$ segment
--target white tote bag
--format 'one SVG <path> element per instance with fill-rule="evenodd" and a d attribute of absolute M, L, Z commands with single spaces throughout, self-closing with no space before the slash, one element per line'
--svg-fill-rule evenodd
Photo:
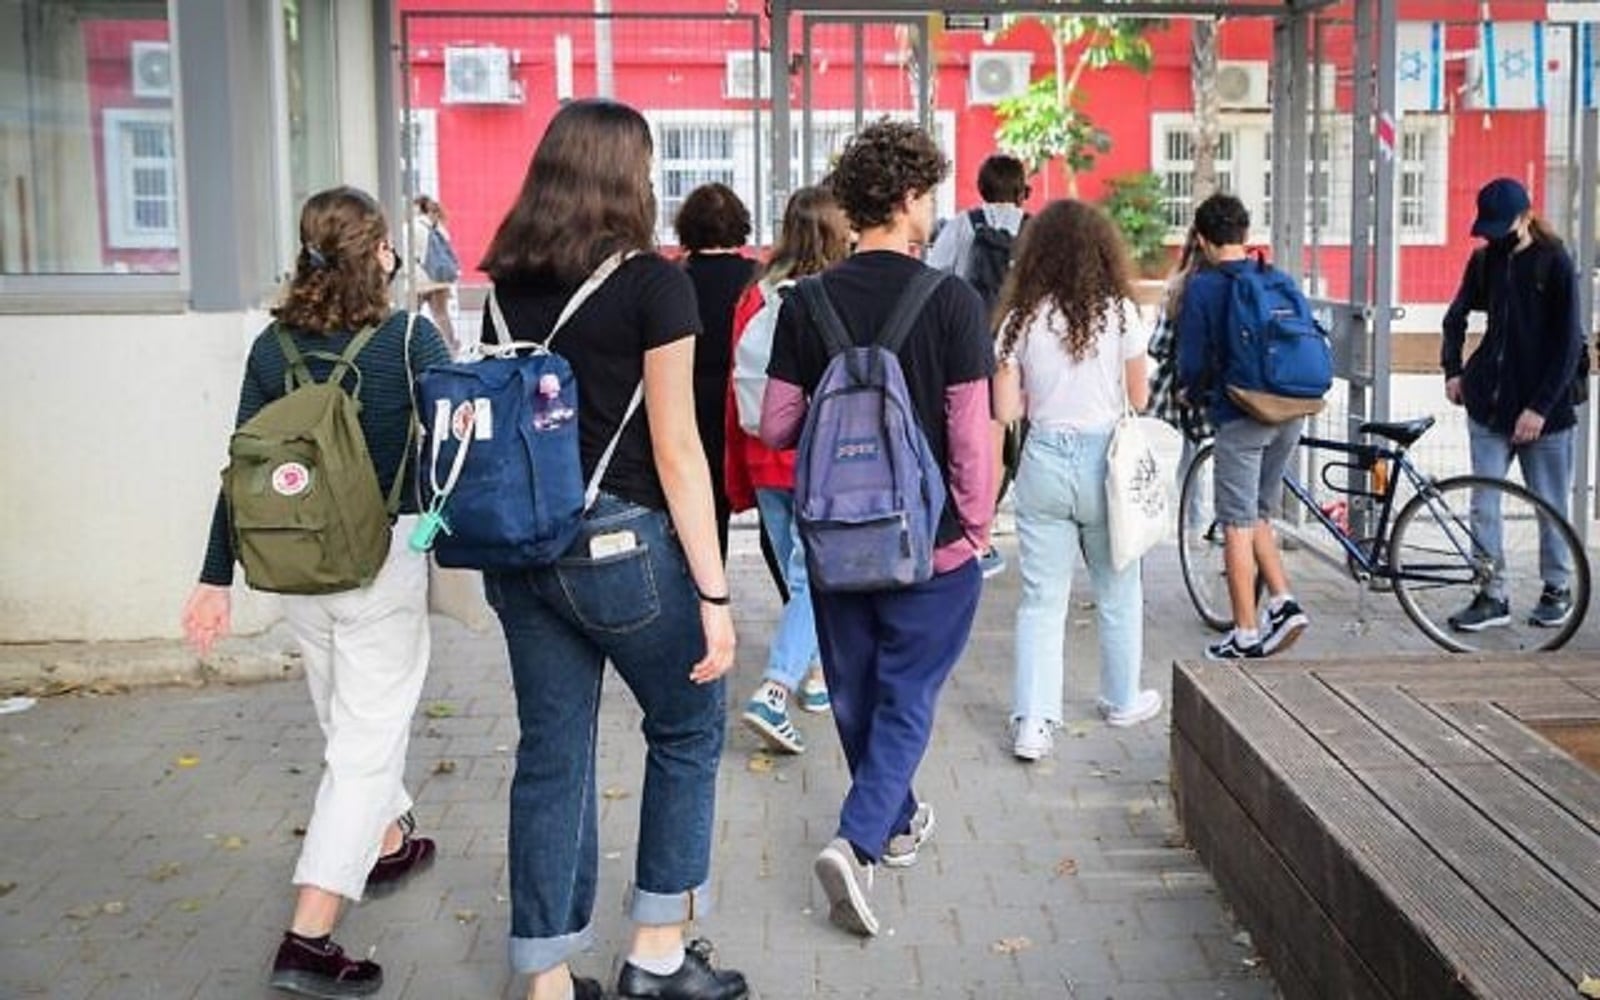
<path fill-rule="evenodd" d="M 1106 487 L 1111 556 L 1114 567 L 1119 570 L 1138 559 L 1169 535 L 1175 522 L 1174 481 L 1177 458 L 1182 448 L 1181 434 L 1166 422 L 1134 414 L 1124 391 L 1125 411 L 1115 426 L 1109 447 Z"/>

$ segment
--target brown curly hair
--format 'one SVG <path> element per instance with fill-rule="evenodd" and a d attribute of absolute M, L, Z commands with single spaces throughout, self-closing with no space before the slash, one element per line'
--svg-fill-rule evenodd
<path fill-rule="evenodd" d="M 1113 306 L 1132 295 L 1130 256 L 1123 240 L 1113 221 L 1100 208 L 1071 198 L 1053 201 L 1024 225 L 1014 259 L 1001 293 L 998 308 L 1002 355 L 1013 354 L 1017 341 L 1048 299 L 1067 321 L 1060 341 L 1074 362 L 1095 355 L 1097 326 L 1110 314 L 1115 314 L 1119 336 L 1127 333 L 1125 312 Z"/>
<path fill-rule="evenodd" d="M 325 333 L 353 330 L 383 322 L 391 311 L 389 284 L 391 276 L 379 259 L 378 249 L 388 241 L 388 226 L 379 203 L 360 188 L 341 186 L 313 194 L 302 208 L 299 225 L 300 247 L 293 275 L 282 301 L 271 312 L 283 325 L 308 332 Z"/>
<path fill-rule="evenodd" d="M 925 130 L 910 122 L 897 121 L 884 117 L 868 125 L 850 139 L 840 155 L 829 181 L 846 214 L 857 231 L 888 225 L 895 210 L 907 194 L 921 194 L 935 188 L 949 172 L 949 162 Z"/>

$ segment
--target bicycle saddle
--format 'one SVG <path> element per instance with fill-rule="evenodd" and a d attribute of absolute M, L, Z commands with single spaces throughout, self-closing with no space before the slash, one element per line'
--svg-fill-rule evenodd
<path fill-rule="evenodd" d="M 1411 445 L 1436 423 L 1435 418 L 1430 415 L 1403 422 L 1381 422 L 1371 421 L 1363 423 L 1358 429 L 1357 434 L 1370 434 L 1393 441 L 1403 446 Z"/>

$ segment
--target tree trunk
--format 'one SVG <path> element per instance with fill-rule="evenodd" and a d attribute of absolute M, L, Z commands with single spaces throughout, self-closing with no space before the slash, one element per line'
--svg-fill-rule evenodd
<path fill-rule="evenodd" d="M 1196 205 L 1217 190 L 1216 156 L 1220 127 L 1219 120 L 1220 106 L 1216 90 L 1217 68 L 1217 20 L 1213 18 L 1191 20 L 1191 59 L 1190 64 L 1195 123 L 1193 156 L 1192 197 Z"/>

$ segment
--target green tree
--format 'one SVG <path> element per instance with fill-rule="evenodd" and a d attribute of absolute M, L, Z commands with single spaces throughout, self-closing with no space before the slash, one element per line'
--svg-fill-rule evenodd
<path fill-rule="evenodd" d="M 1121 176 L 1110 180 L 1101 205 L 1118 227 L 1142 276 L 1153 277 L 1162 274 L 1168 262 L 1165 241 L 1167 226 L 1163 208 L 1164 190 L 1161 179 L 1153 173 L 1146 171 Z"/>
<path fill-rule="evenodd" d="M 1025 93 L 998 103 L 995 111 L 1000 120 L 995 136 L 1000 147 L 1023 161 L 1033 173 L 1043 169 L 1052 160 L 1060 158 L 1066 169 L 1069 196 L 1077 195 L 1077 175 L 1093 167 L 1096 157 L 1110 149 L 1109 135 L 1095 125 L 1078 104 L 1079 86 L 1086 72 L 1121 64 L 1148 73 L 1152 62 L 1152 49 L 1146 36 L 1156 23 L 1146 19 L 1114 16 L 1029 15 L 1007 18 L 1007 30 L 1027 20 L 1039 21 L 1052 38 L 1053 74 L 1033 82 Z M 1076 48 L 1076 54 L 1069 67 L 1067 50 Z"/>

